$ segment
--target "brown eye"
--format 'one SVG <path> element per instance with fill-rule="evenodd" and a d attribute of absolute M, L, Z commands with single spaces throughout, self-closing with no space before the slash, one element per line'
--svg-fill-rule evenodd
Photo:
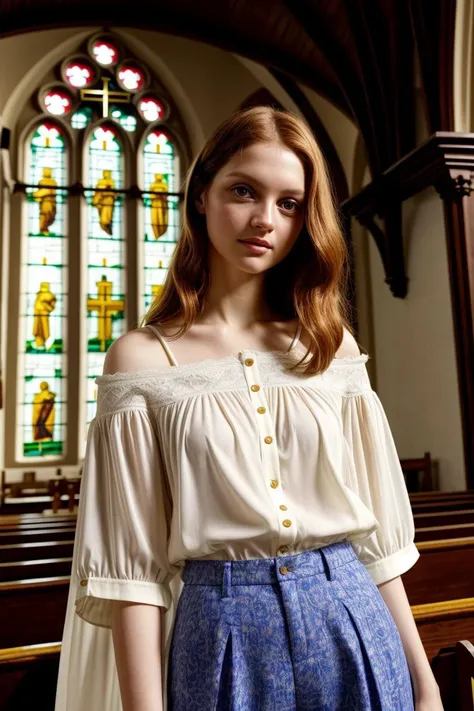
<path fill-rule="evenodd" d="M 250 194 L 250 189 L 243 185 L 239 185 L 241 186 L 236 186 L 231 190 L 236 191 L 242 191 L 246 192 Z M 248 195 L 244 195 L 237 193 L 238 197 L 248 197 Z"/>
<path fill-rule="evenodd" d="M 291 200 L 284 200 L 282 204 L 285 210 L 291 211 L 295 211 L 300 206 L 295 201 Z"/>

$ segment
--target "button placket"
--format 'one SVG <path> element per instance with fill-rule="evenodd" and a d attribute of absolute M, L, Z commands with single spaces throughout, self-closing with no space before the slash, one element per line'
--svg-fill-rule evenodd
<path fill-rule="evenodd" d="M 296 525 L 293 517 L 289 517 L 288 506 L 284 503 L 284 493 L 281 486 L 280 468 L 276 438 L 272 419 L 270 415 L 267 401 L 262 387 L 258 365 L 254 353 L 250 351 L 241 351 L 240 355 L 243 363 L 244 374 L 247 381 L 251 400 L 255 407 L 256 420 L 260 435 L 263 441 L 263 460 L 266 479 L 269 484 L 269 493 L 275 504 L 279 535 L 277 542 L 277 555 L 283 555 L 296 540 Z"/>

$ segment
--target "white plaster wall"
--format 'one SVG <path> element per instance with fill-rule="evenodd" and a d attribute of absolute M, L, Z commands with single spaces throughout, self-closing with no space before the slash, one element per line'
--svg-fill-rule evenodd
<path fill-rule="evenodd" d="M 311 89 L 306 86 L 300 85 L 301 88 L 318 114 L 337 151 L 348 182 L 349 194 L 353 194 L 354 188 L 352 182 L 355 150 L 359 133 L 355 123 L 331 103 Z"/>
<path fill-rule="evenodd" d="M 406 266 L 409 279 L 409 293 L 405 299 L 395 299 L 386 284 L 380 258 L 373 241 L 369 240 L 375 368 L 378 392 L 384 404 L 401 458 L 421 457 L 428 450 L 433 458 L 439 460 L 439 488 L 443 490 L 465 489 L 461 420 L 456 371 L 454 339 L 445 234 L 441 200 L 434 190 L 430 189 L 406 202 L 404 206 L 404 229 L 406 248 Z"/>

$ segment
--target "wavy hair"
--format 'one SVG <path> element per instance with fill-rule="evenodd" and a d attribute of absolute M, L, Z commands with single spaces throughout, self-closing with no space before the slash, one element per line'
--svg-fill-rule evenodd
<path fill-rule="evenodd" d="M 278 140 L 297 155 L 304 166 L 305 180 L 305 222 L 290 253 L 266 273 L 264 295 L 271 309 L 285 320 L 297 317 L 308 334 L 309 346 L 299 365 L 309 356 L 304 374 L 311 375 L 326 371 L 342 342 L 344 326 L 352 333 L 348 319 L 349 305 L 345 295 L 348 273 L 348 254 L 341 228 L 332 187 L 322 153 L 306 123 L 293 113 L 265 106 L 259 106 L 235 112 L 218 127 L 194 160 L 185 178 L 181 231 L 164 284 L 140 324 L 166 325 L 178 319 L 183 322 L 180 329 L 171 340 L 175 340 L 187 332 L 203 311 L 209 284 L 208 256 L 209 242 L 204 216 L 198 212 L 195 202 L 204 190 L 209 187 L 218 171 L 238 152 L 255 143 Z"/>

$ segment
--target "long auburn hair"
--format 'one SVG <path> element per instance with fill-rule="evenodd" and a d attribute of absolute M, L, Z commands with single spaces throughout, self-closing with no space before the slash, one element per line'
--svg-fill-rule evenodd
<path fill-rule="evenodd" d="M 255 143 L 278 140 L 299 157 L 304 167 L 305 177 L 305 223 L 290 253 L 266 273 L 264 292 L 271 309 L 285 320 L 297 317 L 308 334 L 310 346 L 296 367 L 310 354 L 304 373 L 308 375 L 324 372 L 330 364 L 342 342 L 344 326 L 352 333 L 348 317 L 349 305 L 345 296 L 345 289 L 348 272 L 348 254 L 337 213 L 333 191 L 322 154 L 307 124 L 294 114 L 266 106 L 258 106 L 236 112 L 220 125 L 193 161 L 185 180 L 181 235 L 174 251 L 164 284 L 140 324 L 165 325 L 179 319 L 183 324 L 171 341 L 187 332 L 203 311 L 209 282 L 208 258 L 209 242 L 204 216 L 198 212 L 195 202 L 210 185 L 218 171 L 238 152 Z"/>

